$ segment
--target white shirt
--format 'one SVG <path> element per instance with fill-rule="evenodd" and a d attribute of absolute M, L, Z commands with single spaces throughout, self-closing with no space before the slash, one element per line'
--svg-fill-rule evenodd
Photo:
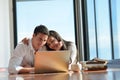
<path fill-rule="evenodd" d="M 35 51 L 32 46 L 32 42 L 30 38 L 29 41 L 29 45 L 27 45 L 21 42 L 18 44 L 13 52 L 9 61 L 9 64 L 8 69 L 9 73 L 18 73 L 18 69 L 19 69 L 25 66 L 33 67 L 34 65 L 34 55 Z M 46 51 L 46 47 L 45 46 L 41 48 L 40 47 L 39 51 Z"/>

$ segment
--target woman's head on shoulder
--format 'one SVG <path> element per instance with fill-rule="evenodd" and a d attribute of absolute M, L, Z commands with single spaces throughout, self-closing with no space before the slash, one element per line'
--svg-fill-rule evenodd
<path fill-rule="evenodd" d="M 66 50 L 68 48 L 66 46 L 69 42 L 65 40 L 61 37 L 59 33 L 53 30 L 50 30 L 49 33 L 49 35 L 46 46 L 47 46 L 47 49 L 52 50 Z"/>

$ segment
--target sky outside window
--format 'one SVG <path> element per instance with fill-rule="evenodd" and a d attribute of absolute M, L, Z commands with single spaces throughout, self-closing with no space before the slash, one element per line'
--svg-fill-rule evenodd
<path fill-rule="evenodd" d="M 17 26 L 18 42 L 19 42 L 25 37 L 31 37 L 33 33 L 33 31 L 35 27 L 36 26 L 42 24 L 47 26 L 48 28 L 48 29 L 52 30 L 56 30 L 65 40 L 69 40 L 75 42 L 75 38 L 74 25 L 73 2 L 73 0 L 54 0 L 38 1 L 40 0 L 36 1 L 32 0 L 34 1 L 23 1 L 17 2 L 17 9 L 16 7 L 17 11 Z"/>

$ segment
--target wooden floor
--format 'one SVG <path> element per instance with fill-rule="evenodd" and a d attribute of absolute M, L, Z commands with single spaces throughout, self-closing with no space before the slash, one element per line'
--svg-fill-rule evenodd
<path fill-rule="evenodd" d="M 108 69 L 105 71 L 87 71 L 73 72 L 71 71 L 67 73 L 52 73 L 38 74 L 23 74 L 9 75 L 7 69 L 1 68 L 0 69 L 0 80 L 120 80 L 120 69 Z"/>

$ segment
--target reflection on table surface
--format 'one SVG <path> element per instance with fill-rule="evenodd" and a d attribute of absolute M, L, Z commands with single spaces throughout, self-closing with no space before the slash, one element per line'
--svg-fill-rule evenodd
<path fill-rule="evenodd" d="M 88 71 L 90 72 L 86 71 L 74 72 L 71 71 L 67 73 L 52 73 L 38 74 L 19 74 L 9 75 L 6 68 L 6 70 L 2 70 L 0 67 L 0 80 L 118 80 L 120 76 L 120 69 L 109 69 L 105 71 L 93 71 L 95 72 Z"/>
<path fill-rule="evenodd" d="M 9 75 L 9 80 L 68 80 L 69 76 L 69 74 L 65 73 L 50 73 L 52 74 L 48 73 L 50 74 L 31 74 L 17 75 Z"/>

